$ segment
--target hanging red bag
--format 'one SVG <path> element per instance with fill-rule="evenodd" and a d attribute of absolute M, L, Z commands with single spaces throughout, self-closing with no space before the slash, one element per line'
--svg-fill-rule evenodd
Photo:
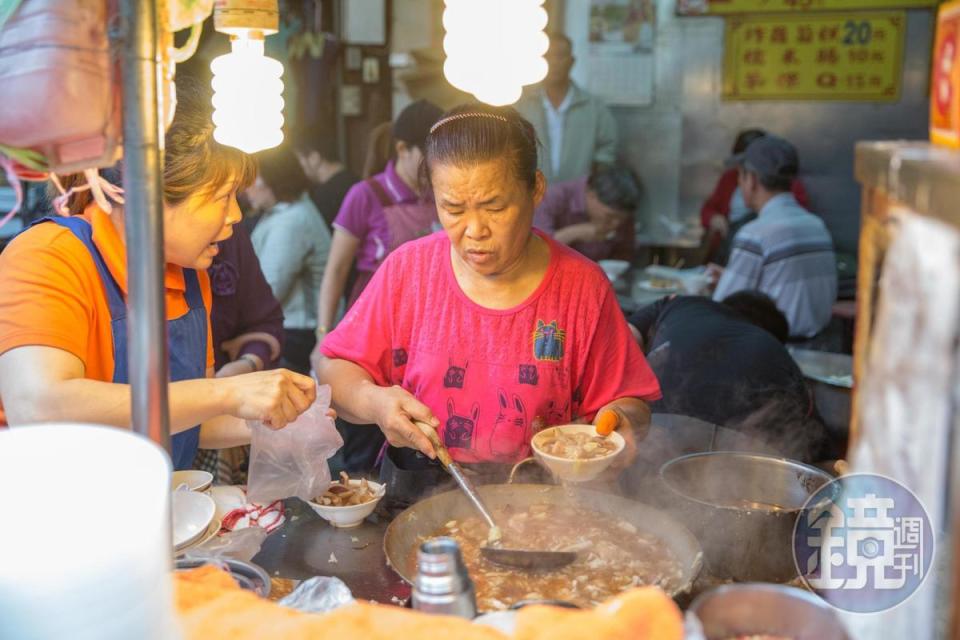
<path fill-rule="evenodd" d="M 108 36 L 108 16 L 112 15 L 108 0 L 6 0 L 4 9 L 14 8 L 0 28 L 0 84 L 3 107 L 0 111 L 0 143 L 8 154 L 14 157 L 26 150 L 41 154 L 48 170 L 64 174 L 89 168 L 112 166 L 119 158 L 121 125 L 119 93 L 114 82 L 115 69 Z"/>

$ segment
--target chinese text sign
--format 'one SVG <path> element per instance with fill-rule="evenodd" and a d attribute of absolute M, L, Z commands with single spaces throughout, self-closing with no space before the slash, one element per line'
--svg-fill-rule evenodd
<path fill-rule="evenodd" d="M 899 98 L 906 15 L 902 12 L 867 12 L 852 14 L 822 14 L 787 16 L 740 16 L 728 18 L 726 29 L 723 97 L 729 100 L 800 100 L 893 102 Z"/>

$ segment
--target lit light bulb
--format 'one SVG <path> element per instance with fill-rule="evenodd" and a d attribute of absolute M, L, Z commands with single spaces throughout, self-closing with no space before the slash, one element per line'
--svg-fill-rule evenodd
<path fill-rule="evenodd" d="M 263 39 L 240 36 L 231 39 L 231 53 L 216 57 L 211 63 L 214 113 L 213 120 L 215 126 L 214 137 L 219 143 L 237 148 L 247 153 L 252 153 L 277 146 L 283 141 L 283 83 L 281 79 L 284 66 L 278 61 L 264 56 L 264 43 Z"/>
<path fill-rule="evenodd" d="M 544 31 L 548 18 L 542 6 L 544 0 L 445 0 L 443 23 L 446 33 L 443 44 L 445 53 L 444 74 L 451 85 L 475 96 L 478 100 L 496 106 L 512 104 L 520 98 L 523 86 L 540 82 L 547 74 L 547 65 L 544 55 L 548 46 L 548 39 Z"/>

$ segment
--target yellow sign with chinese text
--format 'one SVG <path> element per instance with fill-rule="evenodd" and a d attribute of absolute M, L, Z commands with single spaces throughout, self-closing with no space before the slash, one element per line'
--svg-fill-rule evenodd
<path fill-rule="evenodd" d="M 906 18 L 904 11 L 837 14 L 738 16 L 727 18 L 726 25 L 723 97 L 728 100 L 806 100 L 892 102 L 899 99 Z"/>
<path fill-rule="evenodd" d="M 923 8 L 934 8 L 939 4 L 939 0 L 677 0 L 677 13 L 684 15 L 717 15 L 795 12 L 846 11 Z"/>

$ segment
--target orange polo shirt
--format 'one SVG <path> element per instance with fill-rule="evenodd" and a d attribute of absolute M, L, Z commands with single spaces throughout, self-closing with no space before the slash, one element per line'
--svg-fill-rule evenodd
<path fill-rule="evenodd" d="M 68 229 L 53 223 L 45 223 L 27 230 L 12 241 L 0 256 L 0 355 L 17 347 L 32 345 L 50 346 L 72 353 L 84 363 L 86 379 L 111 382 L 114 373 L 111 320 L 106 291 L 92 257 L 83 242 Z M 94 243 L 102 255 L 108 269 L 123 293 L 127 294 L 127 269 L 125 245 L 122 237 L 106 213 L 94 203 L 81 216 L 92 225 Z M 167 264 L 165 274 L 165 296 L 167 319 L 172 320 L 185 315 L 190 310 L 185 295 L 185 281 L 182 267 Z M 206 271 L 197 273 L 208 321 L 206 367 L 213 368 L 214 360 L 209 319 L 212 300 L 210 282 Z M 0 425 L 6 423 L 0 396 Z"/>

